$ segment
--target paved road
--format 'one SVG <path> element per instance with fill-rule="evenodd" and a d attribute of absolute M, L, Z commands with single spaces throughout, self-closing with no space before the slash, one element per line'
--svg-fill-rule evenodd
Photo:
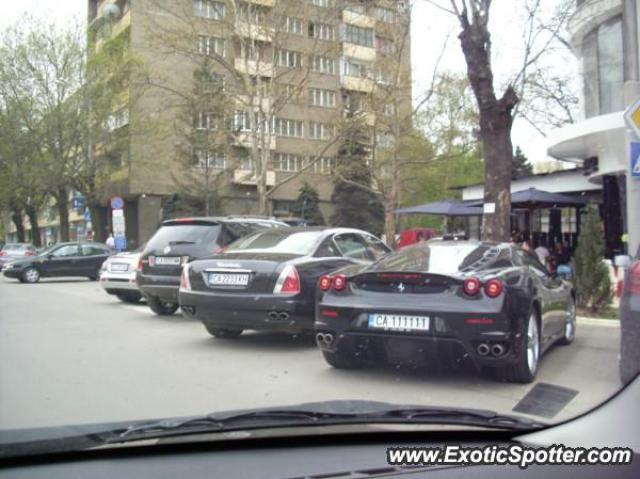
<path fill-rule="evenodd" d="M 532 386 L 497 383 L 479 377 L 471 371 L 427 371 L 390 368 L 346 371 L 331 369 L 308 339 L 252 333 L 233 341 L 216 340 L 207 334 L 201 324 L 178 315 L 168 318 L 157 317 L 144 305 L 125 305 L 105 294 L 97 283 L 80 280 L 45 280 L 35 285 L 26 285 L 0 277 L 0 428 L 44 426 L 188 415 L 228 409 L 292 404 L 309 401 L 336 399 L 356 399 L 483 408 L 508 412 Z M 560 419 L 582 412 L 603 401 L 619 388 L 617 365 L 619 330 L 615 321 L 582 320 L 578 325 L 578 336 L 573 346 L 553 348 L 543 360 L 538 380 L 575 389 L 580 393 L 553 419 Z"/>

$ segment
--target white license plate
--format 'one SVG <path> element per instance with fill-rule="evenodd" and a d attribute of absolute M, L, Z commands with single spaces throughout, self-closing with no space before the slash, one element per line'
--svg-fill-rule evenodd
<path fill-rule="evenodd" d="M 243 273 L 209 273 L 208 283 L 212 286 L 247 286 L 249 281 L 249 274 Z"/>
<path fill-rule="evenodd" d="M 110 271 L 115 272 L 124 272 L 128 271 L 129 265 L 125 263 L 112 263 L 110 266 Z"/>
<path fill-rule="evenodd" d="M 429 326 L 430 318 L 425 316 L 394 315 L 382 314 L 370 314 L 368 318 L 368 326 L 372 329 L 379 329 L 405 331 L 429 331 Z"/>
<path fill-rule="evenodd" d="M 181 265 L 182 261 L 182 258 L 178 256 L 179 257 L 168 257 L 156 256 L 155 259 L 155 265 L 162 266 L 177 266 Z"/>

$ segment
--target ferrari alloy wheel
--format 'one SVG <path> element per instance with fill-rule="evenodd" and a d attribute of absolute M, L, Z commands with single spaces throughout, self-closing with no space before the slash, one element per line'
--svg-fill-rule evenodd
<path fill-rule="evenodd" d="M 518 339 L 518 346 L 519 353 L 517 361 L 513 364 L 502 367 L 496 371 L 498 379 L 509 382 L 526 383 L 532 382 L 535 378 L 539 365 L 541 350 L 538 316 L 535 308 L 524 323 Z"/>

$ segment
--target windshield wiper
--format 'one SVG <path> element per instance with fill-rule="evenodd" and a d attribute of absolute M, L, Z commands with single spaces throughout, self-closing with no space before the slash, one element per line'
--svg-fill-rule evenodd
<path fill-rule="evenodd" d="M 163 437 L 198 433 L 219 432 L 244 429 L 314 425 L 365 424 L 370 423 L 421 424 L 446 424 L 517 430 L 529 430 L 541 428 L 546 425 L 524 417 L 499 414 L 493 411 L 459 408 L 439 407 L 405 406 L 364 401 L 334 401 L 327 403 L 307 404 L 292 408 L 280 408 L 253 410 L 228 414 L 214 414 L 184 419 L 164 420 L 133 425 L 124 430 L 112 431 L 113 435 L 105 440 L 110 443 L 132 441 L 154 437 Z"/>
<path fill-rule="evenodd" d="M 172 246 L 177 245 L 192 245 L 197 243 L 195 241 L 185 240 L 177 240 L 175 241 L 169 241 L 168 244 Z"/>

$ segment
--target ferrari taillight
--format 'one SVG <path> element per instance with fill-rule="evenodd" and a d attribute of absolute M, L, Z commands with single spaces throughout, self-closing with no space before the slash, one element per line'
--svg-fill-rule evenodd
<path fill-rule="evenodd" d="M 138 263 L 137 270 L 140 272 L 144 271 L 143 270 L 143 263 L 142 256 L 140 256 Z"/>
<path fill-rule="evenodd" d="M 332 277 L 329 275 L 322 275 L 318 281 L 318 285 L 321 291 L 327 291 L 331 288 L 332 282 Z"/>
<path fill-rule="evenodd" d="M 498 296 L 502 293 L 503 289 L 503 282 L 498 279 L 492 279 L 487 281 L 484 287 L 485 293 L 488 296 L 493 298 Z"/>
<path fill-rule="evenodd" d="M 468 295 L 472 296 L 478 294 L 481 288 L 481 284 L 479 279 L 474 277 L 469 277 L 464 280 L 463 287 L 464 292 Z"/>
<path fill-rule="evenodd" d="M 333 287 L 335 291 L 343 291 L 346 287 L 347 283 L 347 279 L 345 275 L 343 274 L 338 274 L 333 277 Z"/>
<path fill-rule="evenodd" d="M 300 278 L 297 269 L 292 265 L 287 265 L 281 272 L 274 289 L 274 294 L 296 294 L 300 292 Z"/>

